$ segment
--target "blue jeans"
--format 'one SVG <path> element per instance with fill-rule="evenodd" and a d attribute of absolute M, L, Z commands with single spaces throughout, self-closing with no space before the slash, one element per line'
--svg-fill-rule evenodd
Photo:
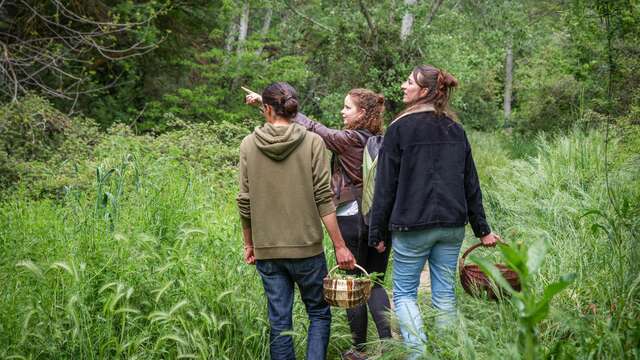
<path fill-rule="evenodd" d="M 437 228 L 417 231 L 399 232 L 392 232 L 393 264 L 393 298 L 396 314 L 399 320 L 401 333 L 406 344 L 417 353 L 423 353 L 427 338 L 424 332 L 422 318 L 417 303 L 417 293 L 421 272 L 428 259 L 431 279 L 432 306 L 439 311 L 436 320 L 436 327 L 444 328 L 456 315 L 455 283 L 455 273 L 459 253 L 464 237 L 464 226 L 454 228 Z M 414 358 L 420 354 L 413 354 Z"/>
<path fill-rule="evenodd" d="M 310 321 L 307 340 L 307 359 L 311 360 L 320 359 L 325 360 L 330 334 L 331 313 L 329 306 L 324 299 L 323 292 L 323 279 L 327 274 L 327 267 L 324 253 L 312 257 L 301 259 L 284 259 L 256 260 L 256 267 L 261 277 L 268 302 L 268 314 L 271 328 L 270 335 L 270 352 L 272 360 L 285 360 L 296 359 L 292 337 L 288 335 L 279 335 L 285 331 L 293 330 L 292 317 L 292 312 L 294 296 L 294 285 L 297 284 Z"/>

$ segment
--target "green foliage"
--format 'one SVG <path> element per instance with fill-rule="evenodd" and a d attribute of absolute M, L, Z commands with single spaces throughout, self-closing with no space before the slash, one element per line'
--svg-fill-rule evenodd
<path fill-rule="evenodd" d="M 229 123 L 197 124 L 172 118 L 167 132 L 159 136 L 137 135 L 126 125 L 115 126 L 82 156 L 75 156 L 75 165 L 63 159 L 32 169 L 32 177 L 43 182 L 24 182 L 10 188 L 0 203 L 0 278 L 5 286 L 0 288 L 0 356 L 71 358 L 195 357 L 217 359 L 261 359 L 267 357 L 269 342 L 265 300 L 258 275 L 242 261 L 241 233 L 235 205 L 237 144 L 250 129 Z M 487 214 L 494 229 L 517 245 L 504 258 L 523 275 L 526 290 L 513 296 L 515 307 L 507 302 L 496 304 L 458 293 L 459 320 L 445 332 L 436 332 L 430 324 L 437 313 L 429 307 L 422 292 L 419 299 L 429 337 L 428 350 L 435 359 L 518 359 L 523 357 L 515 333 L 535 334 L 538 355 L 553 358 L 633 358 L 637 353 L 640 286 L 640 250 L 635 244 L 640 201 L 638 151 L 629 147 L 636 139 L 616 137 L 609 145 L 609 153 L 617 156 L 610 164 L 609 180 L 620 215 L 611 205 L 604 189 L 603 156 L 603 133 L 573 131 L 570 136 L 529 138 L 537 152 L 525 158 L 513 158 L 506 138 L 487 133 L 469 132 L 481 179 Z M 329 359 L 335 359 L 350 346 L 351 338 L 343 312 L 334 312 Z M 79 171 L 66 179 L 66 188 L 54 199 L 33 196 L 29 189 L 40 186 L 76 165 Z M 300 300 L 295 302 L 293 331 L 297 354 L 304 357 L 307 316 Z M 387 349 L 382 359 L 397 359 L 407 354 L 403 345 L 392 340 L 383 344 L 371 343 L 373 355 L 380 345 Z M 564 285 L 561 274 L 577 273 L 569 290 L 558 292 Z M 329 239 L 325 243 L 329 267 L 335 263 Z"/>
<path fill-rule="evenodd" d="M 485 273 L 493 279 L 500 288 L 507 291 L 511 297 L 512 302 L 518 310 L 518 316 L 520 323 L 520 333 L 519 345 L 524 359 L 532 360 L 540 358 L 539 341 L 536 328 L 549 314 L 549 304 L 551 299 L 572 283 L 575 279 L 575 274 L 562 275 L 559 280 L 545 286 L 541 294 L 536 294 L 534 281 L 546 254 L 548 245 L 544 238 L 536 239 L 529 247 L 519 243 L 516 248 L 504 243 L 497 244 L 506 261 L 507 266 L 515 271 L 518 275 L 522 290 L 515 291 L 502 275 L 499 269 L 489 260 L 471 255 L 471 260 L 475 261 Z"/>
<path fill-rule="evenodd" d="M 256 48 L 251 48 L 251 44 L 246 44 L 245 51 L 237 55 L 229 56 L 219 49 L 213 49 L 199 55 L 199 61 L 190 64 L 193 70 L 198 72 L 202 78 L 199 84 L 193 88 L 182 88 L 171 94 L 165 95 L 162 100 L 150 103 L 149 110 L 144 114 L 140 130 L 153 129 L 161 131 L 165 129 L 167 115 L 179 117 L 190 122 L 220 122 L 242 123 L 246 118 L 257 115 L 255 109 L 245 106 L 244 101 L 245 92 L 241 90 L 240 85 L 260 91 L 270 83 L 278 81 L 288 82 L 296 86 L 303 96 L 305 88 L 297 85 L 305 83 L 310 74 L 306 69 L 303 58 L 298 56 L 284 56 L 268 63 L 263 60 L 263 56 L 255 54 Z"/>
<path fill-rule="evenodd" d="M 580 117 L 581 95 L 580 84 L 571 77 L 555 79 L 549 83 L 533 91 L 530 98 L 526 100 L 526 106 L 519 113 L 519 118 L 515 126 L 516 130 L 524 133 L 539 132 L 543 131 L 551 133 L 557 133 L 566 131 L 574 126 Z"/>
<path fill-rule="evenodd" d="M 0 113 L 3 150 L 13 157 L 25 160 L 31 160 L 50 157 L 54 149 L 59 146 L 63 139 L 65 131 L 69 128 L 71 123 L 67 117 L 55 109 L 45 100 L 34 96 L 30 96 L 22 101 L 2 108 Z"/>
<path fill-rule="evenodd" d="M 637 327 L 637 321 L 629 319 L 640 310 L 638 301 L 628 301 L 630 294 L 639 294 L 636 285 L 640 252 L 634 245 L 640 196 L 636 185 L 640 178 L 637 151 L 619 143 L 620 136 L 610 136 L 608 145 L 609 167 L 605 176 L 604 160 L 604 133 L 573 131 L 570 136 L 538 137 L 532 140 L 537 149 L 535 156 L 513 161 L 504 166 L 504 150 L 500 151 L 496 139 L 474 136 L 470 137 L 481 178 L 486 208 L 493 227 L 499 234 L 528 250 L 537 239 L 545 239 L 548 245 L 544 266 L 535 275 L 531 284 L 537 297 L 544 293 L 544 286 L 558 281 L 562 274 L 576 273 L 576 280 L 569 291 L 557 295 L 549 312 L 549 317 L 537 326 L 540 355 L 558 358 L 581 358 L 587 355 L 602 358 L 622 358 L 636 354 L 634 342 L 638 341 L 638 334 L 631 329 Z M 508 323 L 520 321 L 509 313 L 511 306 L 503 305 L 497 308 L 491 307 L 486 310 L 494 330 L 474 341 L 491 344 L 513 338 L 516 328 L 503 329 Z M 474 317 L 464 321 L 465 328 L 439 346 L 448 348 L 486 330 L 484 325 Z M 519 358 L 519 348 L 511 348 L 505 342 L 498 358 Z M 468 311 L 473 312 L 484 304 L 468 298 Z M 490 149 L 493 156 L 484 156 L 477 148 Z M 613 200 L 613 204 L 607 193 L 607 177 Z M 603 214 L 589 213 L 596 208 Z"/>
<path fill-rule="evenodd" d="M 63 159 L 72 154 L 79 157 L 86 157 L 91 146 L 99 141 L 102 137 L 95 124 L 91 120 L 79 117 L 70 118 L 54 108 L 49 102 L 37 96 L 30 95 L 18 102 L 10 104 L 0 109 L 0 185 L 6 187 L 19 181 L 32 181 L 34 173 L 41 173 L 40 176 L 45 177 L 49 175 L 48 171 L 43 171 L 44 163 L 50 163 L 54 169 L 59 166 Z"/>
<path fill-rule="evenodd" d="M 465 128 L 480 130 L 489 130 L 498 128 L 498 121 L 500 117 L 498 109 L 495 103 L 495 99 L 496 89 L 490 87 L 497 87 L 498 83 L 492 82 L 488 83 L 482 80 L 477 80 L 464 85 L 465 93 L 460 94 L 461 98 L 459 107 L 460 113 L 463 117 L 461 120 Z"/>
<path fill-rule="evenodd" d="M 339 126 L 338 111 L 345 93 L 352 87 L 367 87 L 384 94 L 387 99 L 387 118 L 393 118 L 402 108 L 399 86 L 416 64 L 430 63 L 448 70 L 461 81 L 452 102 L 464 124 L 476 130 L 492 130 L 503 126 L 502 109 L 506 44 L 511 44 L 514 56 L 513 115 L 518 132 L 528 134 L 541 131 L 566 132 L 577 123 L 622 119 L 639 104 L 635 90 L 640 83 L 637 70 L 640 26 L 639 5 L 631 2 L 581 0 L 568 3 L 551 1 L 445 2 L 436 10 L 433 2 L 421 2 L 409 7 L 391 2 L 246 2 L 249 6 L 248 37 L 242 41 L 237 36 L 243 3 L 228 0 L 180 2 L 170 0 L 133 2 L 123 0 L 112 3 L 109 9 L 71 2 L 62 2 L 88 19 L 102 21 L 141 22 L 125 32 L 99 38 L 98 45 L 125 48 L 133 44 L 159 44 L 153 51 L 137 57 L 108 58 L 93 50 L 73 55 L 61 39 L 50 41 L 50 50 L 69 57 L 60 68 L 80 76 L 84 87 L 95 89 L 76 98 L 54 101 L 57 108 L 77 110 L 94 119 L 104 130 L 114 123 L 128 123 L 138 132 L 163 132 L 173 115 L 189 122 L 222 122 L 243 123 L 253 112 L 242 105 L 243 94 L 239 87 L 244 85 L 259 91 L 271 81 L 291 82 L 300 92 L 304 112 Z M 21 34 L 49 33 L 50 29 L 37 20 L 29 21 L 29 12 L 18 11 L 12 26 Z M 412 35 L 402 42 L 399 37 L 401 19 L 408 10 L 415 16 Z M 55 18 L 56 6 L 37 3 L 36 9 Z M 81 30 L 88 26 L 74 23 Z M 50 76 L 51 85 L 58 81 Z"/>
<path fill-rule="evenodd" d="M 70 118 L 56 110 L 46 100 L 33 96 L 0 110 L 0 170 L 0 184 L 9 189 L 21 188 L 31 197 L 61 197 L 72 189 L 87 190 L 95 179 L 96 168 L 114 169 L 113 159 L 127 159 L 133 154 L 143 154 L 150 158 L 162 158 L 166 161 L 190 164 L 199 171 L 224 172 L 234 171 L 237 162 L 237 154 L 240 141 L 249 132 L 247 127 L 226 122 L 214 123 L 189 123 L 170 115 L 166 126 L 172 130 L 156 137 L 148 135 L 137 136 L 130 127 L 118 123 L 109 129 L 107 135 L 101 133 L 94 123 L 84 118 L 76 117 Z M 144 159 L 137 159 L 134 163 L 141 163 Z M 104 163 L 102 159 L 112 159 Z"/>

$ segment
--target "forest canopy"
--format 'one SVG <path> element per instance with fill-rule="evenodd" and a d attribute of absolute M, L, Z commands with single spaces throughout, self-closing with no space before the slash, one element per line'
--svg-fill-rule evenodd
<path fill-rule="evenodd" d="M 638 2 L 610 0 L 532 1 L 441 1 L 370 1 L 284 0 L 144 1 L 4 0 L 0 9 L 1 101 L 14 103 L 30 92 L 50 99 L 58 110 L 94 119 L 104 129 L 116 123 L 126 123 L 139 132 L 164 132 L 173 116 L 188 122 L 242 122 L 256 114 L 242 105 L 241 85 L 259 90 L 272 81 L 288 81 L 300 90 L 303 111 L 336 125 L 343 96 L 352 87 L 367 87 L 386 95 L 388 118 L 400 111 L 399 86 L 413 66 L 426 62 L 445 69 L 458 78 L 461 84 L 453 103 L 466 127 L 486 131 L 510 126 L 521 132 L 562 131 L 576 126 L 607 121 L 627 123 L 638 117 L 640 102 L 640 13 Z"/>

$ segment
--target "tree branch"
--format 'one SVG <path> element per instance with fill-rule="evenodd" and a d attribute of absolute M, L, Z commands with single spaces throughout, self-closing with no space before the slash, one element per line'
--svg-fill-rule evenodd
<path fill-rule="evenodd" d="M 372 36 L 377 39 L 377 31 L 375 27 L 374 23 L 365 5 L 362 0 L 358 0 L 359 6 L 361 12 L 364 16 L 366 20 Z"/>
<path fill-rule="evenodd" d="M 429 17 L 427 21 L 427 26 L 431 24 L 436 14 L 440 7 L 443 2 L 443 0 L 435 0 L 431 11 Z"/>
<path fill-rule="evenodd" d="M 15 4 L 21 8 L 20 19 L 8 32 L 0 32 L 0 72 L 5 80 L 0 85 L 0 89 L 14 101 L 21 95 L 32 89 L 37 89 L 48 95 L 78 102 L 77 96 L 113 87 L 122 74 L 118 75 L 115 81 L 102 87 L 90 88 L 88 75 L 84 73 L 86 66 L 95 62 L 95 55 L 110 61 L 116 61 L 145 54 L 155 49 L 166 37 L 154 42 L 139 40 L 121 45 L 120 40 L 130 33 L 150 24 L 167 6 L 163 6 L 159 10 L 142 21 L 121 23 L 117 22 L 95 21 L 77 13 L 64 6 L 60 0 L 50 0 L 54 7 L 42 7 L 38 1 L 16 0 Z M 4 4 L 6 0 L 0 0 L 0 6 Z M 55 16 L 46 12 L 55 12 Z"/>
<path fill-rule="evenodd" d="M 322 28 L 323 29 L 332 33 L 335 32 L 333 29 L 319 22 L 304 14 L 295 8 L 290 4 L 288 0 L 283 0 L 283 1 L 288 8 L 292 11 L 299 16 L 312 23 Z"/>

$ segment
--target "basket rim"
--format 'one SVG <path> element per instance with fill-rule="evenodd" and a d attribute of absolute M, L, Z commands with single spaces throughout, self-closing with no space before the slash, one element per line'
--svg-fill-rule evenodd
<path fill-rule="evenodd" d="M 495 248 L 495 246 L 489 246 L 485 245 L 481 242 L 479 242 L 471 246 L 464 252 L 462 256 L 459 260 L 459 268 L 462 269 L 466 266 L 468 266 L 469 265 L 465 265 L 465 261 L 468 255 L 475 250 L 480 247 L 491 248 Z M 510 246 L 509 244 L 500 240 L 495 244 L 497 245 L 498 243 L 503 245 Z M 502 265 L 506 266 L 507 265 L 501 264 Z"/>
<path fill-rule="evenodd" d="M 354 263 L 354 266 L 360 270 L 368 277 L 371 275 L 361 266 L 356 263 Z M 330 276 L 338 267 L 339 269 L 339 265 L 335 265 L 335 266 L 331 268 L 332 269 L 328 271 L 326 278 L 330 278 Z"/>

